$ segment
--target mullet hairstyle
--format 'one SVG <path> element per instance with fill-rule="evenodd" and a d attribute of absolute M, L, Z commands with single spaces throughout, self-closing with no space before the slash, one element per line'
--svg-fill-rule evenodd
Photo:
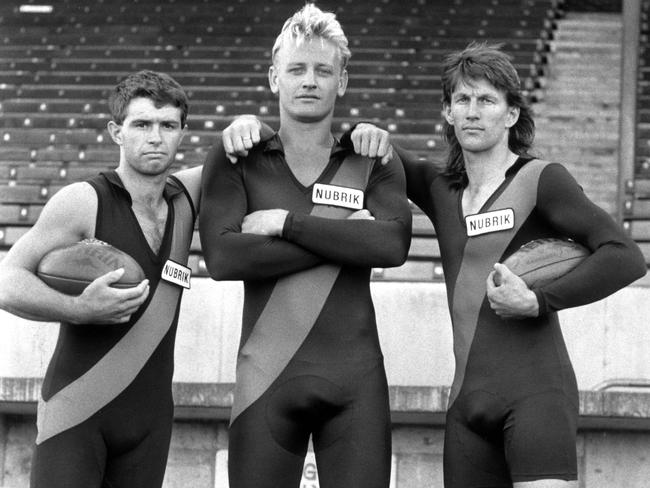
<path fill-rule="evenodd" d="M 518 120 L 509 130 L 508 145 L 510 150 L 519 156 L 532 157 L 529 152 L 533 144 L 535 133 L 535 126 L 530 107 L 527 100 L 521 91 L 521 83 L 516 70 L 511 61 L 511 57 L 501 50 L 502 45 L 472 42 L 464 50 L 452 53 L 445 57 L 443 64 L 442 86 L 443 94 L 442 100 L 444 106 L 450 106 L 453 91 L 462 81 L 470 84 L 474 80 L 485 79 L 497 89 L 505 94 L 507 104 L 511 107 L 518 107 L 520 112 Z M 468 183 L 462 149 L 456 137 L 454 127 L 443 118 L 443 129 L 444 137 L 448 144 L 448 153 L 445 173 L 451 180 L 451 186 L 465 187 Z"/>
<path fill-rule="evenodd" d="M 275 64 L 278 51 L 282 48 L 285 43 L 293 42 L 297 45 L 318 38 L 332 42 L 337 48 L 341 62 L 341 72 L 345 69 L 352 53 L 348 47 L 348 41 L 334 13 L 322 11 L 312 3 L 306 3 L 304 7 L 298 11 L 291 17 L 286 20 L 280 33 L 276 39 L 272 51 L 272 62 Z"/>
<path fill-rule="evenodd" d="M 129 103 L 135 98 L 141 97 L 151 99 L 157 109 L 168 104 L 181 109 L 181 127 L 185 127 L 188 111 L 188 97 L 179 83 L 167 74 L 148 70 L 144 70 L 129 75 L 117 84 L 109 96 L 108 103 L 112 118 L 115 123 L 121 125 L 124 121 Z"/>

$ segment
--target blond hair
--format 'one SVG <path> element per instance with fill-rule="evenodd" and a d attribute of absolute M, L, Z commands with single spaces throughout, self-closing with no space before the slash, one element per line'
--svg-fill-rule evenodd
<path fill-rule="evenodd" d="M 336 18 L 335 14 L 330 12 L 324 12 L 311 3 L 307 3 L 303 8 L 296 12 L 293 16 L 286 20 L 280 33 L 276 39 L 272 51 L 272 60 L 275 65 L 275 63 L 278 52 L 286 42 L 292 41 L 297 45 L 315 38 L 332 42 L 336 46 L 341 62 L 341 70 L 345 69 L 351 53 L 348 47 L 348 41 L 339 22 Z"/>

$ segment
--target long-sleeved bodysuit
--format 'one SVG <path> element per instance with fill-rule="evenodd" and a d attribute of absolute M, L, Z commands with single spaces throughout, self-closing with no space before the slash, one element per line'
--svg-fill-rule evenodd
<path fill-rule="evenodd" d="M 305 187 L 297 180 L 287 165 L 279 135 L 263 142 L 233 166 L 225 157 L 221 145 L 214 146 L 203 174 L 203 203 L 200 218 L 201 241 L 208 269 L 214 279 L 244 280 L 245 294 L 235 396 L 229 442 L 229 474 L 231 487 L 298 487 L 308 439 L 312 434 L 321 487 L 388 487 L 390 477 L 390 420 L 386 381 L 369 284 L 371 268 L 397 266 L 405 260 L 410 240 L 411 214 L 406 197 L 403 170 L 397 161 L 384 167 L 369 160 L 348 162 L 350 152 L 335 144 L 328 164 L 314 185 Z M 240 233 L 244 216 L 258 210 L 277 208 L 289 210 L 281 238 Z M 354 209 L 338 208 L 333 192 L 350 186 L 363 193 L 362 206 L 370 211 L 376 220 L 352 220 L 344 217 Z M 318 184 L 324 196 L 329 195 L 333 206 L 314 203 Z M 366 175 L 362 182 L 352 182 L 360 168 Z"/>
<path fill-rule="evenodd" d="M 440 248 L 453 327 L 456 366 L 447 416 L 444 454 L 445 488 L 506 487 L 518 482 L 546 479 L 576 479 L 576 429 L 578 414 L 578 394 L 575 377 L 555 311 L 589 303 L 603 298 L 646 274 L 645 262 L 638 248 L 604 211 L 591 202 L 563 166 L 520 157 L 507 172 L 505 180 L 479 211 L 478 218 L 492 216 L 497 223 L 503 210 L 513 209 L 514 215 L 511 228 L 506 222 L 506 228 L 469 237 L 462 209 L 463 186 L 455 185 L 431 163 L 419 161 L 406 151 L 397 148 L 405 167 L 408 197 L 425 212 L 434 224 Z M 517 320 L 500 318 L 491 308 L 486 297 L 486 279 L 494 263 L 502 261 L 524 244 L 532 240 L 547 237 L 570 238 L 588 247 L 593 253 L 572 272 L 534 291 L 540 304 L 538 317 Z"/>

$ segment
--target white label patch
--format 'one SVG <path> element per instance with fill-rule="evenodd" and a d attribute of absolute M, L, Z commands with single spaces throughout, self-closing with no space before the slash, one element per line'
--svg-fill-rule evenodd
<path fill-rule="evenodd" d="M 357 210 L 363 209 L 364 192 L 357 189 L 343 187 L 331 185 L 315 184 L 312 193 L 312 202 L 316 204 L 320 204 L 347 208 Z"/>
<path fill-rule="evenodd" d="M 510 208 L 471 215 L 465 218 L 467 233 L 468 237 L 506 230 L 514 228 L 514 211 Z"/>
<path fill-rule="evenodd" d="M 167 260 L 162 271 L 161 278 L 166 281 L 173 283 L 187 289 L 190 289 L 191 269 L 171 260 Z"/>

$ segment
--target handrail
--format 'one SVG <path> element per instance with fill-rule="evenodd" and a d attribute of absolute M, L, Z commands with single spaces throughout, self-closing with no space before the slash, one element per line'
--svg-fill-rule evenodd
<path fill-rule="evenodd" d="M 617 388 L 621 387 L 630 388 L 650 388 L 650 379 L 644 378 L 611 378 L 603 381 L 594 386 L 591 390 L 598 391 L 605 391 L 612 388 Z"/>
<path fill-rule="evenodd" d="M 617 216 L 617 221 L 622 224 L 625 212 L 625 188 L 626 182 L 634 177 L 636 138 L 636 112 L 637 94 L 640 32 L 641 0 L 626 0 L 623 4 L 623 33 L 620 95 L 619 155 L 618 168 Z"/>

